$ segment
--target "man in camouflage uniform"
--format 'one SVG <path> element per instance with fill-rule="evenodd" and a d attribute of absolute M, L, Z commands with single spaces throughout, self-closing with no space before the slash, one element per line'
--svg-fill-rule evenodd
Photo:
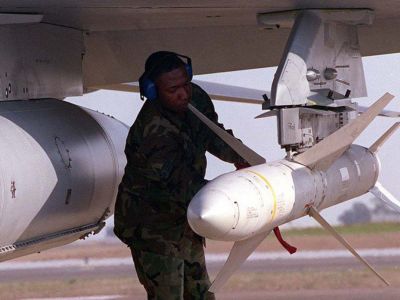
<path fill-rule="evenodd" d="M 157 98 L 145 102 L 135 122 L 129 132 L 125 150 L 127 161 L 125 173 L 119 188 L 115 210 L 115 234 L 130 247 L 139 279 L 146 289 L 149 299 L 215 299 L 214 295 L 208 291 L 210 283 L 206 269 L 203 245 L 203 239 L 192 231 L 188 224 L 186 214 L 189 202 L 199 189 L 206 184 L 205 176 L 206 166 L 206 150 L 227 162 L 236 163 L 243 163 L 242 159 L 186 108 L 189 102 L 217 124 L 218 118 L 210 98 L 200 87 L 190 82 L 191 78 L 184 63 L 176 53 L 161 51 L 152 54 L 146 61 L 145 75 L 154 80 L 157 90 Z"/>

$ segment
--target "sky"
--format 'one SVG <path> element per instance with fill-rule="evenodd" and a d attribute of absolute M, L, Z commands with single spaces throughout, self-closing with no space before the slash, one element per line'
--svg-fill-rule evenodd
<path fill-rule="evenodd" d="M 282 159 L 286 154 L 280 147 L 277 141 L 277 125 L 275 117 L 254 120 L 254 117 L 262 113 L 261 106 L 252 104 L 242 104 L 213 101 L 220 120 L 224 125 L 234 131 L 235 136 L 239 138 L 248 146 L 270 161 Z M 400 111 L 400 54 L 391 54 L 378 56 L 364 57 L 363 61 L 368 93 L 368 97 L 353 99 L 361 105 L 369 106 L 386 92 L 390 92 L 397 97 L 385 108 Z M 130 126 L 134 121 L 143 103 L 138 94 L 112 91 L 99 91 L 79 97 L 68 98 L 67 101 L 111 115 Z M 276 68 L 263 68 L 250 70 L 195 76 L 195 79 L 270 91 L 273 78 Z M 396 197 L 400 199 L 400 156 L 398 152 L 400 148 L 400 129 L 382 148 L 378 154 L 381 160 L 381 172 L 378 180 Z M 400 120 L 391 118 L 377 117 L 354 143 L 368 147 L 394 123 Z M 373 206 L 372 195 L 368 194 L 324 210 L 322 214 L 331 224 L 335 225 L 339 223 L 338 218 L 344 211 L 351 208 L 354 203 L 359 202 L 364 203 L 369 206 Z M 233 166 L 208 155 L 208 165 L 206 178 L 211 179 L 217 176 L 234 170 Z M 288 226 L 317 226 L 316 222 L 305 216 L 300 220 L 293 222 Z"/>

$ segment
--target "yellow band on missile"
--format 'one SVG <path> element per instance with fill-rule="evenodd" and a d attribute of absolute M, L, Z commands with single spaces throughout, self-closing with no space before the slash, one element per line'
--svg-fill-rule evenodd
<path fill-rule="evenodd" d="M 267 186 L 270 190 L 272 194 L 273 198 L 273 205 L 272 218 L 272 222 L 275 218 L 277 207 L 277 199 L 276 195 L 272 186 L 266 178 L 261 174 L 257 172 L 248 170 L 243 170 L 250 173 L 252 173 L 261 179 Z"/>

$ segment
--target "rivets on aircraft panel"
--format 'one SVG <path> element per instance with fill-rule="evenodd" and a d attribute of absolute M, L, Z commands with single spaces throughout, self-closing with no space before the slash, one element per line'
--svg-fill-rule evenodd
<path fill-rule="evenodd" d="M 15 181 L 11 181 L 11 188 L 10 188 L 12 199 L 15 199 L 16 197 L 16 188 Z"/>

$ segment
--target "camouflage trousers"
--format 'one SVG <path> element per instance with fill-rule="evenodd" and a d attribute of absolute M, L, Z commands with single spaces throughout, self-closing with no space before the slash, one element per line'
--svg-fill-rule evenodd
<path fill-rule="evenodd" d="M 208 291 L 210 284 L 205 264 L 204 251 L 202 244 L 198 247 L 192 247 L 191 256 L 184 259 L 178 257 L 161 255 L 156 253 L 145 251 L 131 247 L 132 256 L 134 261 L 135 267 L 139 280 L 146 290 L 149 300 L 183 300 L 214 300 L 216 296 Z"/>

